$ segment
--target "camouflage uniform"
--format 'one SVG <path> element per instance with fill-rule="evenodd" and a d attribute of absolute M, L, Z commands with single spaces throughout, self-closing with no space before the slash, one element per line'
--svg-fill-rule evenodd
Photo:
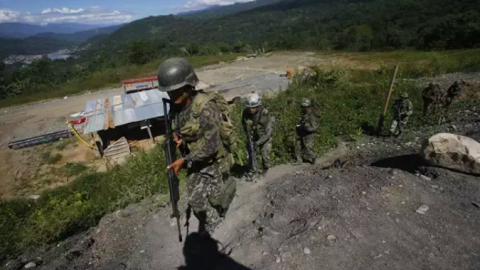
<path fill-rule="evenodd" d="M 219 164 L 219 158 L 218 154 L 222 144 L 219 131 L 220 121 L 220 113 L 215 102 L 210 100 L 204 107 L 198 119 L 202 133 L 200 137 L 195 138 L 181 137 L 186 144 L 186 154 L 184 158 L 188 168 L 187 170 L 188 180 L 187 184 L 188 188 L 188 201 L 196 216 L 202 221 L 200 217 L 206 216 L 206 220 L 203 220 L 207 225 L 214 226 L 219 222 L 219 215 L 216 209 L 210 204 L 209 200 L 218 198 L 220 193 L 223 182 Z M 193 119 L 192 110 L 192 103 L 176 115 L 177 130 L 188 122 Z M 203 138 L 205 142 L 199 149 L 190 149 L 189 146 Z"/>
<path fill-rule="evenodd" d="M 430 83 L 428 87 L 424 89 L 422 93 L 423 107 L 423 114 L 425 115 L 427 114 L 430 107 L 431 106 L 433 106 L 433 111 L 437 111 L 442 106 L 444 98 L 444 94 L 439 84 Z"/>
<path fill-rule="evenodd" d="M 267 109 L 260 105 L 256 114 L 252 115 L 247 107 L 242 114 L 242 124 L 247 127 L 251 131 L 253 140 L 256 146 L 260 147 L 261 151 L 263 170 L 265 171 L 270 168 L 270 155 L 272 148 L 273 117 L 270 114 Z M 249 132 L 246 129 L 245 132 Z"/>
<path fill-rule="evenodd" d="M 444 106 L 447 111 L 449 107 L 456 98 L 459 98 L 464 87 L 467 85 L 466 82 L 462 81 L 460 82 L 456 81 L 452 86 L 450 86 L 445 97 Z"/>
<path fill-rule="evenodd" d="M 404 128 L 408 122 L 410 116 L 413 112 L 413 106 L 411 102 L 408 98 L 399 98 L 394 101 L 393 108 L 393 119 L 390 131 L 390 133 L 394 135 L 398 135 L 402 133 Z"/>
<path fill-rule="evenodd" d="M 301 162 L 303 157 L 303 160 L 313 163 L 316 158 L 316 154 L 313 148 L 315 137 L 315 133 L 317 129 L 317 123 L 315 114 L 311 111 L 309 112 L 307 111 L 303 113 L 300 121 L 297 126 L 297 138 L 295 148 L 295 153 L 297 162 Z"/>

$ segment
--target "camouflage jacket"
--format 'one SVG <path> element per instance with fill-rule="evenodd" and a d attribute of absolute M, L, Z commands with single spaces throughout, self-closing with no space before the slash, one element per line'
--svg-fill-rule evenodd
<path fill-rule="evenodd" d="M 186 146 L 185 149 L 186 154 L 184 158 L 186 162 L 199 163 L 211 163 L 215 161 L 221 145 L 220 132 L 220 113 L 215 102 L 210 100 L 204 107 L 198 118 L 200 129 L 196 137 L 191 137 L 181 136 Z M 176 114 L 175 121 L 175 133 L 182 135 L 181 130 L 186 124 L 194 119 L 192 108 L 192 103 L 181 111 Z M 191 146 L 202 140 L 203 143 L 197 145 L 199 147 L 193 147 Z"/>
<path fill-rule="evenodd" d="M 251 132 L 253 139 L 257 145 L 262 145 L 272 138 L 273 126 L 273 118 L 267 109 L 263 107 L 259 107 L 259 111 L 254 115 L 250 113 L 248 108 L 245 109 L 242 114 L 242 124 L 244 128 L 246 133 Z"/>
<path fill-rule="evenodd" d="M 297 130 L 300 136 L 301 135 L 307 135 L 313 133 L 317 130 L 317 122 L 315 113 L 312 110 L 311 112 L 307 112 L 303 114 L 298 124 L 297 125 Z"/>
<path fill-rule="evenodd" d="M 394 101 L 393 108 L 392 106 L 394 116 L 403 116 L 401 117 L 410 116 L 413 112 L 413 105 L 411 101 L 407 99 L 405 99 L 399 98 Z"/>

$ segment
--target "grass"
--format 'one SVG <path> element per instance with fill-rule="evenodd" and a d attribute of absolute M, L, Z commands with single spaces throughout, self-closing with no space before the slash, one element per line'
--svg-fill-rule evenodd
<path fill-rule="evenodd" d="M 120 86 L 121 80 L 131 78 L 146 76 L 154 76 L 158 67 L 164 59 L 159 59 L 140 66 L 135 65 L 123 66 L 115 68 L 96 72 L 84 78 L 75 78 L 67 82 L 54 87 L 50 86 L 41 89 L 34 94 L 0 100 L 0 108 L 8 107 L 28 103 L 78 94 L 88 91 L 94 91 L 111 88 L 116 88 Z M 196 68 L 207 65 L 214 64 L 220 62 L 226 62 L 234 60 L 234 58 L 245 54 L 228 54 L 217 56 L 198 56 L 186 57 L 192 64 Z"/>
<path fill-rule="evenodd" d="M 66 186 L 43 192 L 40 199 L 35 202 L 22 199 L 17 199 L 10 201 L 0 201 L 0 261 L 5 260 L 10 255 L 26 251 L 28 248 L 56 241 L 97 224 L 100 218 L 109 212 L 157 193 L 167 193 L 167 181 L 165 171 L 165 160 L 162 148 L 158 146 L 149 152 L 142 152 L 132 157 L 122 166 L 117 166 L 104 173 L 97 173 L 89 172 L 82 174 Z M 77 175 L 84 166 L 80 164 L 73 164 L 66 167 L 68 174 Z"/>
<path fill-rule="evenodd" d="M 321 52 L 317 53 L 318 57 L 329 59 L 333 61 L 340 60 L 337 64 L 347 69 L 374 70 L 384 70 L 389 69 L 397 63 L 399 66 L 399 76 L 405 78 L 431 77 L 454 72 L 473 72 L 480 71 L 480 48 L 475 49 L 433 52 L 410 51 L 374 52 L 351 53 L 347 52 L 339 52 L 335 53 L 329 52 Z"/>
<path fill-rule="evenodd" d="M 44 163 L 52 165 L 57 163 L 61 160 L 63 156 L 59 153 L 57 153 L 53 155 L 51 151 L 47 151 L 43 153 L 42 153 L 41 157 Z"/>

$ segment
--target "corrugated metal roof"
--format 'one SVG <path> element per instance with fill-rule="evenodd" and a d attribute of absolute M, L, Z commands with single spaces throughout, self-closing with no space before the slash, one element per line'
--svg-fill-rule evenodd
<path fill-rule="evenodd" d="M 86 119 L 85 124 L 84 134 L 108 129 L 127 124 L 163 116 L 164 112 L 162 98 L 168 98 L 167 94 L 156 89 L 128 94 L 122 94 L 103 99 L 99 99 L 88 101 L 84 110 Z"/>

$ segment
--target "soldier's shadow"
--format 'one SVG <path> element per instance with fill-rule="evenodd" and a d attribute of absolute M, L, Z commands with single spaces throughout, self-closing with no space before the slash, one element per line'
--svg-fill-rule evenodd
<path fill-rule="evenodd" d="M 251 270 L 250 268 L 246 267 L 229 257 L 229 254 L 224 250 L 219 249 L 220 244 L 217 240 L 213 239 L 208 232 L 205 231 L 200 233 L 198 232 L 192 233 L 187 236 L 183 249 L 183 254 L 185 258 L 186 265 L 178 268 L 180 270 L 233 270 Z"/>
<path fill-rule="evenodd" d="M 224 247 L 220 242 L 211 237 L 211 236 L 207 231 L 205 227 L 205 213 L 200 213 L 200 216 L 195 216 L 199 221 L 199 225 L 198 232 L 189 233 L 190 220 L 193 210 L 188 206 L 186 213 L 186 222 L 185 227 L 187 227 L 187 237 L 183 249 L 183 254 L 185 258 L 186 265 L 178 268 L 180 270 L 252 270 L 238 263 L 229 257 L 231 251 L 227 251 L 228 247 Z M 218 248 L 222 245 L 222 249 Z"/>

